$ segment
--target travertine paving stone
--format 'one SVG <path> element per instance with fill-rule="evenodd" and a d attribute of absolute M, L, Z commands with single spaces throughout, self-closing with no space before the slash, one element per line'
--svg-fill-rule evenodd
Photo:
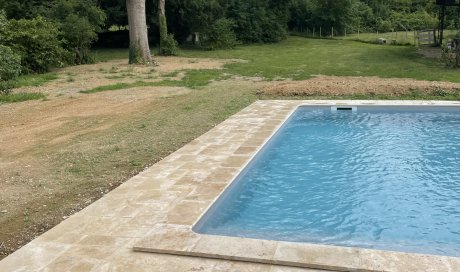
<path fill-rule="evenodd" d="M 290 267 L 285 265 L 304 266 L 318 268 L 341 269 L 345 267 L 359 271 L 460 271 L 460 258 L 439 257 L 349 248 L 331 247 L 238 238 L 201 235 L 193 232 L 190 228 L 212 204 L 262 146 L 299 105 L 374 104 L 405 105 L 460 105 L 456 102 L 404 101 L 258 101 L 151 167 L 125 183 L 88 207 L 74 215 L 0 262 L 0 271 L 195 271 L 264 271 L 279 272 L 320 271 L 312 269 Z M 133 248 L 154 252 L 199 256 L 195 257 L 151 253 L 135 252 Z M 266 262 L 266 264 L 254 263 L 244 261 Z M 228 260 L 213 259 L 222 257 Z"/>

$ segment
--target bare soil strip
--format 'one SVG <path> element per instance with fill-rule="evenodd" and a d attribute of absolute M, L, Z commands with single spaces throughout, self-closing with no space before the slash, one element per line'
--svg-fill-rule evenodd
<path fill-rule="evenodd" d="M 308 96 L 319 95 L 326 95 L 335 96 L 346 95 L 367 94 L 386 95 L 393 96 L 406 94 L 411 91 L 419 91 L 425 93 L 430 93 L 434 91 L 445 91 L 460 92 L 460 84 L 456 83 L 432 81 L 421 81 L 410 79 L 378 78 L 380 77 L 340 77 L 319 75 L 311 79 L 300 81 L 285 81 L 269 84 L 260 90 L 260 93 L 271 95 L 291 96 L 300 95 Z"/>

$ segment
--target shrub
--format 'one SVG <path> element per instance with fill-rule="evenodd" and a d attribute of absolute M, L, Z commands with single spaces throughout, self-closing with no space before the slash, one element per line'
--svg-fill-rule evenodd
<path fill-rule="evenodd" d="M 8 47 L 0 45 L 0 94 L 8 94 L 13 86 L 13 80 L 18 77 L 21 71 L 21 61 L 20 56 L 16 54 Z"/>
<path fill-rule="evenodd" d="M 209 50 L 222 49 L 230 49 L 236 47 L 237 43 L 236 35 L 233 30 L 234 22 L 226 18 L 218 19 L 218 20 L 212 24 L 204 34 L 203 47 Z"/>
<path fill-rule="evenodd" d="M 160 55 L 167 56 L 174 56 L 178 55 L 179 52 L 178 45 L 177 41 L 175 39 L 173 34 L 168 34 L 162 39 L 161 44 L 161 46 Z"/>
<path fill-rule="evenodd" d="M 452 42 L 452 44 L 447 46 L 443 46 L 442 51 L 442 60 L 448 68 L 460 68 L 460 42 L 459 44 L 460 38 L 460 32 L 453 41 L 457 41 L 456 42 Z"/>
<path fill-rule="evenodd" d="M 61 47 L 61 42 L 58 37 L 60 34 L 57 27 L 54 23 L 48 21 L 41 17 L 29 20 L 24 19 L 18 20 L 11 20 L 4 24 L 0 31 L 1 33 L 0 43 L 10 47 L 12 50 L 20 55 L 23 72 L 44 72 L 48 71 L 50 67 L 62 65 L 61 61 L 64 51 Z"/>
<path fill-rule="evenodd" d="M 160 50 L 159 54 L 165 56 L 179 55 L 178 54 L 178 46 L 177 42 L 174 38 L 174 35 L 170 34 L 168 34 L 167 29 L 167 24 L 166 17 L 162 15 L 161 14 L 159 20 L 160 42 Z"/>
<path fill-rule="evenodd" d="M 98 6 L 95 0 L 56 0 L 51 3 L 48 11 L 44 13 L 45 17 L 52 19 L 56 24 L 62 36 L 63 42 L 63 47 L 69 52 L 66 61 L 71 64 L 83 64 L 93 62 L 89 54 L 91 44 L 97 40 L 97 33 L 101 32 L 106 19 L 106 15 Z"/>
<path fill-rule="evenodd" d="M 73 14 L 69 14 L 60 25 L 60 28 L 63 29 L 64 46 L 67 50 L 69 52 L 67 56 L 66 62 L 74 64 L 82 64 L 93 63 L 93 59 L 89 56 L 90 47 L 92 42 L 97 39 L 97 33 L 93 31 L 91 24 L 86 19 Z"/>

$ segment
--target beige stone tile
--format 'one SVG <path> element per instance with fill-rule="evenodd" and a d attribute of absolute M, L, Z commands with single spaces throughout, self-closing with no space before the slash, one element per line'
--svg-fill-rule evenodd
<path fill-rule="evenodd" d="M 128 224 L 132 221 L 130 221 L 127 225 L 121 225 L 116 227 L 112 230 L 108 232 L 109 236 L 128 238 L 141 238 L 143 237 L 151 231 L 151 227 L 147 226 L 133 226 Z"/>
<path fill-rule="evenodd" d="M 220 195 L 226 186 L 226 184 L 224 183 L 200 183 L 193 192 L 192 192 L 184 199 L 189 200 L 201 201 L 206 200 L 212 200 L 216 198 L 216 197 Z"/>
<path fill-rule="evenodd" d="M 209 235 L 202 235 L 199 241 L 193 249 L 193 252 L 199 256 L 207 257 L 218 256 L 223 256 L 231 260 L 238 260 L 261 259 L 269 261 L 273 258 L 277 247 L 277 242 L 261 240 L 249 239 L 234 237 L 213 236 Z"/>
<path fill-rule="evenodd" d="M 247 146 L 260 147 L 266 140 L 266 138 L 250 138 L 250 139 L 245 141 L 243 144 L 243 145 Z"/>
<path fill-rule="evenodd" d="M 64 231 L 62 231 L 58 228 L 55 228 L 51 231 L 49 231 L 40 236 L 36 239 L 37 241 L 46 242 L 55 242 L 65 244 L 71 244 L 76 243 L 81 240 L 86 236 L 84 234 Z"/>
<path fill-rule="evenodd" d="M 48 265 L 53 261 L 64 251 L 71 246 L 57 243 L 36 242 L 37 241 L 30 243 L 1 261 L 0 264 L 0 271 L 16 272 L 17 271 L 37 271 L 43 268 Z"/>
<path fill-rule="evenodd" d="M 114 228 L 120 225 L 125 224 L 131 219 L 129 218 L 122 218 L 108 217 L 86 216 L 80 217 L 87 223 L 82 227 L 73 231 L 75 232 L 84 235 L 86 239 L 88 235 L 103 235 L 105 234 Z"/>
<path fill-rule="evenodd" d="M 271 266 L 271 265 L 255 263 L 236 261 L 217 261 L 215 266 L 213 270 L 213 272 L 233 272 L 237 271 L 252 272 L 270 272 Z"/>
<path fill-rule="evenodd" d="M 258 149 L 258 147 L 252 146 L 242 146 L 236 150 L 235 153 L 237 155 L 243 154 L 244 155 L 251 155 L 255 153 Z"/>
<path fill-rule="evenodd" d="M 206 173 L 201 177 L 196 177 L 192 175 L 185 175 L 181 178 L 176 181 L 173 186 L 193 186 L 197 185 L 198 182 L 203 181 L 206 177 Z M 173 187 L 172 190 L 175 190 L 175 187 Z"/>
<path fill-rule="evenodd" d="M 171 185 L 175 183 L 175 182 L 176 181 L 165 178 L 161 180 L 148 180 L 140 182 L 135 185 L 135 189 L 142 193 L 143 192 L 153 190 L 161 190 L 169 188 Z"/>
<path fill-rule="evenodd" d="M 42 272 L 46 272 L 65 271 L 69 271 L 73 265 L 74 266 L 76 263 L 76 259 L 72 257 L 64 256 L 63 257 L 59 257 L 46 266 L 45 268 L 40 271 Z"/>
<path fill-rule="evenodd" d="M 162 224 L 166 223 L 167 219 L 167 218 L 166 214 L 158 213 L 159 214 L 143 215 L 138 215 L 130 220 L 126 223 L 126 226 L 137 228 L 141 227 L 142 228 L 150 228 L 158 224 Z"/>
<path fill-rule="evenodd" d="M 300 264 L 307 264 L 310 268 L 338 270 L 347 268 L 357 270 L 362 267 L 360 261 L 359 250 L 354 248 L 336 247 L 299 243 L 279 242 L 273 260 L 278 264 L 282 265 L 291 263 Z"/>
<path fill-rule="evenodd" d="M 151 190 L 143 192 L 136 198 L 134 202 L 137 203 L 154 203 L 158 201 L 171 201 L 177 198 L 181 195 L 181 192 L 179 191 L 161 190 L 157 189 L 155 190 Z"/>
<path fill-rule="evenodd" d="M 156 253 L 163 252 L 167 252 L 171 253 L 176 252 L 187 252 L 193 249 L 199 239 L 200 235 L 193 232 L 187 227 L 173 227 L 166 225 L 164 227 L 152 231 L 152 234 L 145 238 L 135 245 L 135 251 L 147 251 Z"/>
<path fill-rule="evenodd" d="M 142 203 L 142 208 L 141 206 L 139 213 L 134 217 L 150 215 L 151 216 L 160 214 L 163 211 L 165 211 L 169 209 L 173 206 L 174 206 L 176 201 L 170 201 L 164 200 L 166 201 L 160 201 L 149 203 Z"/>
<path fill-rule="evenodd" d="M 246 163 L 248 162 L 249 158 L 249 156 L 245 156 L 241 155 L 242 156 L 232 156 L 227 159 L 222 165 L 222 167 L 241 167 Z"/>
<path fill-rule="evenodd" d="M 60 257 L 54 261 L 40 272 L 86 272 L 90 271 L 99 265 L 100 265 L 101 261 L 86 258 L 85 260 L 80 257 L 73 257 L 63 256 L 65 257 Z"/>
<path fill-rule="evenodd" d="M 453 272 L 460 271 L 460 258 L 418 254 L 411 254 L 399 252 L 389 252 L 377 250 L 360 249 L 361 266 L 369 270 L 382 271 L 440 271 Z"/>
<path fill-rule="evenodd" d="M 208 176 L 206 178 L 203 182 L 206 183 L 223 183 L 228 184 L 235 177 L 239 170 L 239 168 L 235 167 L 220 167 L 214 171 Z"/>
<path fill-rule="evenodd" d="M 136 272 L 193 272 L 204 271 L 202 272 L 212 271 L 216 261 L 214 260 L 189 257 L 181 257 L 170 255 L 147 253 L 135 252 L 129 257 L 124 254 L 120 256 L 114 256 L 110 262 L 100 266 L 92 271 L 99 272 L 125 272 L 129 271 Z"/>
<path fill-rule="evenodd" d="M 122 246 L 127 244 L 129 240 L 129 238 L 114 237 L 113 236 L 105 235 L 88 235 L 88 236 L 84 238 L 84 239 L 77 243 L 77 245 L 97 246 L 104 247 L 113 247 L 111 248 Z"/>
<path fill-rule="evenodd" d="M 72 261 L 72 266 L 79 263 L 83 260 L 87 260 L 89 262 L 94 264 L 98 262 L 111 256 L 118 248 L 108 246 L 96 245 L 73 245 L 72 247 L 62 253 L 60 257 L 55 261 L 59 263 L 62 259 L 65 263 L 66 262 Z"/>
<path fill-rule="evenodd" d="M 210 204 L 210 202 L 186 201 L 182 201 L 172 209 L 168 211 L 167 218 L 167 222 L 170 224 L 189 225 L 189 226 L 193 224 L 203 212 Z"/>
<path fill-rule="evenodd" d="M 268 271 L 273 272 L 328 272 L 325 270 L 320 270 L 307 268 L 293 267 L 284 266 L 272 265 L 270 270 Z"/>
<path fill-rule="evenodd" d="M 91 271 L 100 264 L 97 261 L 96 263 L 86 260 L 81 260 L 73 266 L 67 271 L 70 272 L 86 272 Z"/>

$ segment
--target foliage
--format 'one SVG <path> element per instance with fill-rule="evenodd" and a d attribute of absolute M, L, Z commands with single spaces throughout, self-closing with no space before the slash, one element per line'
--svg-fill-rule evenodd
<path fill-rule="evenodd" d="M 41 17 L 31 19 L 22 19 L 18 20 L 14 19 L 0 24 L 0 44 L 8 46 L 16 53 L 21 56 L 21 63 L 23 68 L 23 72 L 27 73 L 34 72 L 44 72 L 48 71 L 50 67 L 62 65 L 62 59 L 65 53 L 61 46 L 61 42 L 59 38 L 60 32 L 55 24 Z"/>
<path fill-rule="evenodd" d="M 246 43 L 258 43 L 262 42 L 267 43 L 278 42 L 286 38 L 287 34 L 287 23 L 289 15 L 288 5 L 282 1 L 245 0 L 230 1 L 227 12 L 227 17 L 233 21 L 235 25 L 234 30 L 239 41 Z"/>
<path fill-rule="evenodd" d="M 186 42 L 190 34 L 197 32 L 203 32 L 219 18 L 225 17 L 226 9 L 224 3 L 223 5 L 224 0 L 168 0 L 166 3 L 166 12 L 167 24 L 170 30 L 175 36 L 180 43 Z"/>
<path fill-rule="evenodd" d="M 161 49 L 160 54 L 164 56 L 176 56 L 179 54 L 179 50 L 177 41 L 175 39 L 173 34 L 168 34 L 162 39 L 161 44 Z"/>
<path fill-rule="evenodd" d="M 13 86 L 12 81 L 18 77 L 21 71 L 20 56 L 16 54 L 8 47 L 0 45 L 0 94 L 7 94 Z"/>
<path fill-rule="evenodd" d="M 31 19 L 37 17 L 43 9 L 43 5 L 47 2 L 43 0 L 16 0 L 12 1 L 6 0 L 0 0 L 0 9 L 4 9 L 8 18 L 13 19 Z"/>
<path fill-rule="evenodd" d="M 160 55 L 167 56 L 175 56 L 179 53 L 177 41 L 174 39 L 174 35 L 172 34 L 168 34 L 167 30 L 167 26 L 166 17 L 164 16 L 160 16 L 159 20 L 160 40 Z"/>
<path fill-rule="evenodd" d="M 236 35 L 233 30 L 234 23 L 231 20 L 224 18 L 218 20 L 211 26 L 205 31 L 204 36 L 202 44 L 203 47 L 209 50 L 222 49 L 230 49 L 234 48 L 237 44 L 237 40 Z"/>
<path fill-rule="evenodd" d="M 50 18 L 55 21 L 61 31 L 63 42 L 63 47 L 69 52 L 67 62 L 75 64 L 81 64 L 94 62 L 89 56 L 89 51 L 92 43 L 97 40 L 97 33 L 102 31 L 102 28 L 106 19 L 105 13 L 96 5 L 96 1 L 92 0 L 55 0 L 49 9 L 45 14 Z"/>
<path fill-rule="evenodd" d="M 460 68 L 460 31 L 455 37 L 451 43 L 450 45 L 444 46 L 443 45 L 442 54 L 442 60 L 448 68 Z"/>
<path fill-rule="evenodd" d="M 128 20 L 126 10 L 126 0 L 105 0 L 103 1 L 99 1 L 99 6 L 105 13 L 107 18 L 105 24 L 106 22 L 106 28 L 110 28 L 112 26 L 124 26 L 128 25 Z"/>

